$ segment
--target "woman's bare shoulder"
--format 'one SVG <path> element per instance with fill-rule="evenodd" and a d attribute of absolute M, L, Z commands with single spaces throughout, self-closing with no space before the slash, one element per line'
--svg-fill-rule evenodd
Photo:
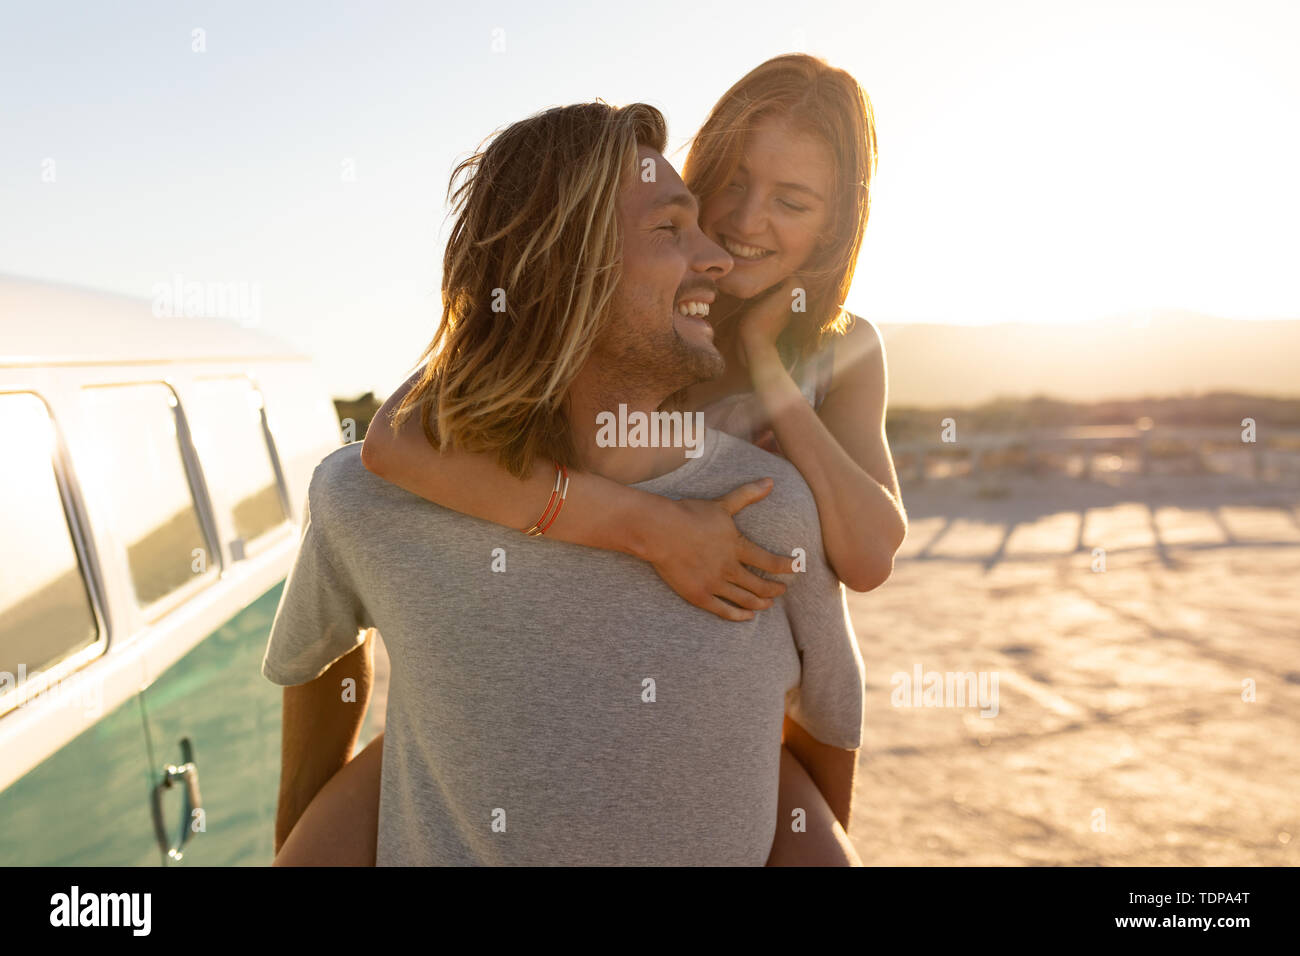
<path fill-rule="evenodd" d="M 883 338 L 877 325 L 870 320 L 852 313 L 847 313 L 850 321 L 848 329 L 832 340 L 834 351 L 833 357 L 832 388 L 845 381 L 847 376 L 869 375 L 873 377 L 883 371 L 884 359 L 884 349 Z"/>

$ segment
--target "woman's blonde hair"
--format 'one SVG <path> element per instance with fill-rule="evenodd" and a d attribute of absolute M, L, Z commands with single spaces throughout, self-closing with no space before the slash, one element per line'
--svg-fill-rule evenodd
<path fill-rule="evenodd" d="M 664 152 L 667 125 L 657 108 L 639 103 L 620 108 L 598 102 L 550 109 L 507 127 L 454 169 L 448 192 L 456 216 L 444 257 L 441 324 L 424 354 L 425 371 L 394 412 L 394 428 L 418 411 L 427 438 L 434 448 L 496 453 L 501 466 L 519 478 L 529 475 L 539 454 L 574 468 L 577 462 L 566 415 L 566 393 L 611 318 L 611 302 L 621 275 L 622 236 L 618 214 L 619 189 L 637 169 L 637 145 Z"/>
<path fill-rule="evenodd" d="M 789 358 L 804 358 L 821 346 L 825 334 L 846 332 L 852 321 L 842 306 L 850 288 L 870 210 L 870 187 L 877 165 L 876 130 L 871 100 L 850 73 L 830 66 L 822 59 L 804 54 L 787 54 L 766 61 L 739 80 L 718 101 L 694 140 L 683 170 L 683 180 L 703 205 L 729 185 L 742 159 L 746 138 L 761 121 L 774 116 L 822 141 L 830 151 L 834 169 L 832 193 L 828 198 L 830 217 L 817 250 L 800 272 L 807 276 L 806 312 L 801 320 L 791 322 L 778 343 Z"/>

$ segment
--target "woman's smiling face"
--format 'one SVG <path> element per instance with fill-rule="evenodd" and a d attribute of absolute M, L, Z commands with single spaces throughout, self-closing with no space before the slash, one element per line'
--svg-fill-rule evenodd
<path fill-rule="evenodd" d="M 725 248 L 735 261 L 734 269 L 716 283 L 721 293 L 748 300 L 804 267 L 817 248 L 819 235 L 829 225 L 834 169 L 831 152 L 819 138 L 798 130 L 781 116 L 766 116 L 747 138 L 741 163 L 730 183 L 704 204 L 699 224 L 706 235 Z"/>

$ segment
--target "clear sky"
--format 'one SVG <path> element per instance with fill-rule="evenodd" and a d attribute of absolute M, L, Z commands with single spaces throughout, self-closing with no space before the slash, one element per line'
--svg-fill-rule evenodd
<path fill-rule="evenodd" d="M 312 352 L 335 394 L 390 390 L 417 358 L 436 327 L 447 179 L 454 164 L 493 130 L 550 105 L 590 100 L 653 102 L 669 117 L 673 161 L 724 89 L 763 59 L 795 49 L 814 53 L 855 74 L 873 99 L 881 154 L 871 220 L 848 308 L 880 322 L 1060 321 L 1164 307 L 1245 318 L 1300 317 L 1300 186 L 1294 171 L 1300 148 L 1300 6 L 1293 1 L 1007 0 L 807 0 L 718 5 L 706 3 L 127 2 L 0 2 L 0 271 L 56 279 L 148 297 L 160 282 L 239 282 L 258 289 L 261 327 Z"/>

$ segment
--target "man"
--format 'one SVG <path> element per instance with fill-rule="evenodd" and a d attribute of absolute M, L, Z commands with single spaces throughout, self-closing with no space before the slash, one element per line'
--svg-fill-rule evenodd
<path fill-rule="evenodd" d="M 662 116 L 651 107 L 586 104 L 547 111 L 509 128 L 469 164 L 444 271 L 444 319 L 430 356 L 430 381 L 459 382 L 458 401 L 439 406 L 439 432 L 472 451 L 492 450 L 514 471 L 528 470 L 537 455 L 671 497 L 718 497 L 741 482 L 772 475 L 776 488 L 734 519 L 745 536 L 777 553 L 800 553 L 806 565 L 771 608 L 742 623 L 727 622 L 680 599 L 639 559 L 525 535 L 430 504 L 367 472 L 355 444 L 328 455 L 313 475 L 301 548 L 274 624 L 262 672 L 287 689 L 279 838 L 350 751 L 363 717 L 369 677 L 362 628 L 378 627 L 392 659 L 379 812 L 377 864 L 764 864 L 774 841 L 783 720 L 787 712 L 812 776 L 846 826 L 862 717 L 862 665 L 838 581 L 825 563 L 813 495 L 792 465 L 724 433 L 706 430 L 702 446 L 609 447 L 598 439 L 600 413 L 652 414 L 674 393 L 723 370 L 709 323 L 678 306 L 709 300 L 732 260 L 698 230 L 696 202 L 662 155 L 666 137 Z M 356 703 L 338 704 L 344 677 L 357 681 Z"/>

